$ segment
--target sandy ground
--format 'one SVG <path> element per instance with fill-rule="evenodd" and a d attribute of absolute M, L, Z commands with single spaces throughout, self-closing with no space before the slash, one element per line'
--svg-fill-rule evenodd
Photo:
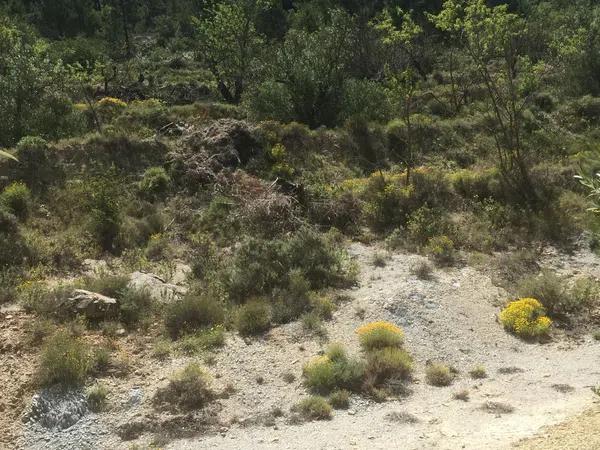
<path fill-rule="evenodd" d="M 574 339 L 557 330 L 550 343 L 528 344 L 506 333 L 495 318 L 508 294 L 493 285 L 488 275 L 468 266 L 436 270 L 432 281 L 419 280 L 409 272 L 423 257 L 399 253 L 392 254 L 385 267 L 373 267 L 372 260 L 377 248 L 353 243 L 350 250 L 361 268 L 358 286 L 340 293 L 346 298 L 327 325 L 329 342 L 341 342 L 353 353 L 359 352 L 355 329 L 364 323 L 376 320 L 388 320 L 401 326 L 405 331 L 407 348 L 415 358 L 415 380 L 410 385 L 412 393 L 403 399 L 378 403 L 355 396 L 348 411 L 336 411 L 332 420 L 294 425 L 288 423 L 290 407 L 308 395 L 301 382 L 302 365 L 328 345 L 320 339 L 308 336 L 297 323 L 276 328 L 262 338 L 248 341 L 231 334 L 208 368 L 219 391 L 227 386 L 234 391 L 228 398 L 218 400 L 215 408 L 207 413 L 213 421 L 212 427 L 202 428 L 194 415 L 184 419 L 190 438 L 169 441 L 167 449 L 273 449 L 278 448 L 301 449 L 391 448 L 414 449 L 505 449 L 520 445 L 524 448 L 591 448 L 595 447 L 560 446 L 566 432 L 572 439 L 588 426 L 598 430 L 597 396 L 591 390 L 600 380 L 600 344 L 587 335 Z M 29 437 L 16 447 L 39 448 L 64 448 L 127 449 L 136 444 L 143 448 L 164 436 L 163 428 L 171 419 L 152 409 L 151 399 L 157 388 L 166 384 L 171 373 L 195 358 L 176 358 L 162 363 L 150 358 L 152 341 L 135 343 L 138 350 L 133 352 L 131 373 L 123 379 L 110 378 L 103 380 L 110 388 L 111 410 L 94 418 L 108 433 L 92 444 L 78 436 L 77 423 L 68 433 Z M 547 254 L 545 263 L 562 272 L 600 275 L 597 258 L 588 253 L 570 256 Z M 427 385 L 424 380 L 424 368 L 427 360 L 441 360 L 461 371 L 452 386 L 440 388 Z M 116 434 L 123 424 L 147 423 L 135 440 L 123 442 Z M 472 380 L 467 373 L 477 365 L 485 366 L 488 378 Z M 417 418 L 412 424 L 390 419 L 390 413 L 407 413 Z M 468 402 L 453 399 L 453 394 L 465 389 L 471 394 Z M 490 408 L 498 403 L 514 410 L 506 414 Z M 285 417 L 272 419 L 273 408 L 281 408 Z M 284 380 L 283 374 L 294 374 L 295 381 Z"/>

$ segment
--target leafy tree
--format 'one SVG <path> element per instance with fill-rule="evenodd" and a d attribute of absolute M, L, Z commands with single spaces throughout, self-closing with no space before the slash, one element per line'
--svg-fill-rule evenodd
<path fill-rule="evenodd" d="M 225 1 L 217 4 L 208 17 L 196 20 L 197 31 L 200 39 L 199 46 L 199 55 L 206 63 L 217 80 L 219 90 L 225 100 L 231 103 L 239 103 L 248 83 L 252 78 L 256 63 L 264 42 L 264 37 L 257 32 L 255 24 L 259 13 L 269 5 L 268 0 L 241 0 L 239 1 Z"/>
<path fill-rule="evenodd" d="M 71 103 L 62 95 L 61 82 L 64 72 L 62 65 L 47 58 L 47 44 L 36 37 L 30 29 L 25 27 L 19 28 L 7 21 L 0 19 L 0 118 L 0 145 L 10 146 L 17 142 L 23 135 L 41 135 L 58 138 L 66 125 L 62 120 L 71 113 Z"/>
<path fill-rule="evenodd" d="M 388 130 L 389 140 L 391 149 L 402 161 L 406 168 L 406 185 L 410 183 L 411 170 L 415 161 L 415 150 L 414 133 L 411 119 L 413 114 L 415 95 L 420 83 L 420 78 L 411 64 L 410 66 L 395 70 L 391 66 L 387 67 L 388 92 L 400 106 L 400 113 L 404 126 L 404 131 L 395 126 Z M 413 55 L 416 40 L 423 32 L 422 28 L 413 21 L 409 13 L 397 9 L 396 14 L 402 18 L 402 28 L 396 28 L 389 10 L 385 10 L 374 24 L 374 28 L 381 33 L 381 40 L 387 46 L 391 47 L 395 53 L 399 52 L 410 56 Z"/>
<path fill-rule="evenodd" d="M 352 56 L 356 28 L 353 19 L 346 13 L 340 10 L 333 10 L 331 14 L 331 23 L 312 33 L 298 29 L 292 29 L 287 33 L 284 43 L 278 51 L 271 78 L 284 87 L 292 106 L 293 118 L 314 127 L 323 125 L 334 126 L 338 118 L 345 81 L 349 78 L 347 69 Z"/>
<path fill-rule="evenodd" d="M 474 66 L 479 80 L 485 88 L 490 106 L 488 113 L 495 126 L 491 129 L 496 145 L 498 165 L 505 184 L 510 187 L 528 204 L 534 204 L 538 201 L 535 189 L 530 177 L 528 166 L 527 149 L 524 143 L 523 112 L 539 84 L 546 67 L 542 60 L 534 64 L 523 52 L 518 43 L 524 36 L 525 22 L 517 15 L 509 12 L 506 5 L 487 7 L 485 0 L 446 0 L 441 13 L 430 17 L 440 30 L 451 35 L 462 45 Z"/>

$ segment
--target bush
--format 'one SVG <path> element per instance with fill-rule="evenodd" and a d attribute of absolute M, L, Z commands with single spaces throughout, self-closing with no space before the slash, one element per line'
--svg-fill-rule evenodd
<path fill-rule="evenodd" d="M 425 250 L 427 255 L 433 258 L 436 263 L 445 265 L 453 262 L 455 258 L 455 253 L 454 242 L 446 236 L 437 236 L 430 239 L 428 242 Z"/>
<path fill-rule="evenodd" d="M 48 148 L 48 144 L 43 138 L 32 136 L 26 136 L 21 139 L 16 146 L 16 151 L 15 155 L 19 161 L 17 168 L 16 178 L 24 182 L 32 189 L 37 192 L 44 190 L 51 181 L 57 177 L 58 170 L 51 162 L 49 158 Z"/>
<path fill-rule="evenodd" d="M 165 326 L 167 330 L 174 339 L 185 333 L 193 332 L 199 328 L 222 324 L 224 320 L 225 314 L 223 306 L 219 301 L 204 295 L 198 295 L 191 293 L 180 300 L 178 300 L 168 306 L 165 315 Z"/>
<path fill-rule="evenodd" d="M 357 329 L 357 333 L 359 337 L 360 345 L 364 351 L 369 351 L 376 350 L 388 347 L 401 347 L 403 343 L 404 337 L 403 331 L 400 328 L 393 324 L 388 322 L 372 322 Z"/>
<path fill-rule="evenodd" d="M 342 389 L 341 390 L 337 390 L 333 392 L 329 395 L 328 400 L 331 406 L 335 409 L 348 409 L 350 404 L 350 392 L 346 390 Z"/>
<path fill-rule="evenodd" d="M 59 332 L 46 341 L 41 351 L 41 359 L 39 371 L 39 381 L 44 385 L 50 385 L 58 383 L 69 385 L 77 385 L 83 383 L 91 367 L 91 352 L 88 346 L 82 341 L 64 332 Z"/>
<path fill-rule="evenodd" d="M 149 199 L 163 198 L 169 188 L 171 181 L 169 176 L 163 167 L 151 167 L 145 171 L 142 179 L 139 184 L 139 191 L 142 196 Z"/>
<path fill-rule="evenodd" d="M 90 212 L 89 229 L 92 235 L 103 250 L 112 251 L 116 251 L 116 240 L 122 227 L 122 219 L 120 207 L 113 189 L 107 182 L 99 182 L 94 183 L 90 200 Z"/>
<path fill-rule="evenodd" d="M 15 182 L 5 188 L 0 197 L 0 202 L 13 214 L 20 219 L 23 220 L 28 216 L 29 210 L 29 204 L 31 200 L 31 193 L 25 184 L 20 182 Z"/>
<path fill-rule="evenodd" d="M 222 326 L 219 325 L 208 329 L 204 329 L 192 334 L 186 335 L 179 340 L 178 347 L 184 354 L 191 355 L 198 353 L 198 352 L 212 349 L 223 346 L 225 342 L 225 332 Z"/>
<path fill-rule="evenodd" d="M 312 396 L 303 400 L 296 405 L 297 409 L 306 420 L 328 420 L 331 418 L 332 408 L 325 398 L 318 396 Z"/>
<path fill-rule="evenodd" d="M 84 278 L 83 283 L 85 289 L 94 292 L 113 298 L 120 298 L 123 293 L 127 288 L 129 281 L 129 277 L 126 275 L 121 275 L 101 274 L 97 276 L 89 277 Z"/>
<path fill-rule="evenodd" d="M 527 298 L 534 298 L 541 302 L 542 304 L 551 315 L 558 316 L 572 312 L 582 305 L 578 304 L 578 298 L 570 295 L 565 278 L 557 275 L 553 272 L 548 270 L 543 270 L 540 274 L 527 277 L 521 280 L 518 287 L 517 292 L 520 297 Z"/>
<path fill-rule="evenodd" d="M 236 327 L 241 335 L 254 335 L 262 333 L 270 329 L 271 325 L 271 318 L 272 314 L 271 307 L 268 302 L 263 299 L 254 299 L 239 307 L 235 321 Z"/>
<path fill-rule="evenodd" d="M 197 364 L 191 363 L 172 377 L 167 387 L 158 391 L 155 397 L 155 402 L 159 404 L 168 404 L 190 410 L 201 408 L 214 399 L 214 394 L 211 389 L 209 376 Z"/>
<path fill-rule="evenodd" d="M 370 351 L 367 356 L 367 379 L 371 386 L 378 386 L 390 379 L 408 379 L 412 371 L 412 357 L 405 350 L 394 347 L 387 347 Z"/>
<path fill-rule="evenodd" d="M 131 326 L 137 324 L 142 318 L 147 317 L 152 313 L 154 306 L 154 301 L 150 293 L 147 289 L 141 289 L 127 288 L 126 290 L 122 291 L 119 297 L 120 319 L 125 325 Z"/>
<path fill-rule="evenodd" d="M 523 298 L 516 301 L 510 302 L 506 308 L 499 315 L 500 320 L 504 327 L 508 330 L 523 338 L 536 338 L 547 334 L 552 322 L 546 315 L 546 310 L 538 300 L 531 298 Z"/>
<path fill-rule="evenodd" d="M 414 275 L 421 280 L 431 280 L 433 276 L 433 268 L 428 262 L 424 261 L 420 261 L 414 265 L 410 268 L 410 273 Z"/>
<path fill-rule="evenodd" d="M 95 412 L 99 412 L 105 409 L 107 404 L 108 389 L 103 385 L 99 384 L 89 389 L 87 393 L 87 402 L 88 406 L 91 410 Z"/>
<path fill-rule="evenodd" d="M 329 347 L 325 355 L 315 358 L 307 363 L 303 369 L 303 374 L 306 386 L 313 392 L 323 394 L 327 394 L 335 390 L 346 389 L 356 391 L 360 388 L 364 374 L 364 365 L 359 361 L 349 358 L 342 346 L 335 344 Z"/>
<path fill-rule="evenodd" d="M 275 289 L 287 289 L 293 272 L 302 276 L 309 284 L 310 289 L 316 289 L 343 284 L 353 279 L 353 274 L 344 251 L 340 250 L 332 234 L 324 235 L 305 227 L 284 240 L 267 240 L 250 239 L 243 244 L 236 254 L 227 278 L 228 290 L 231 298 L 236 301 L 240 301 L 251 296 L 258 296 L 271 293 Z"/>
<path fill-rule="evenodd" d="M 426 366 L 426 378 L 427 382 L 431 385 L 440 387 L 444 386 L 448 386 L 452 383 L 454 379 L 454 375 L 451 370 L 447 365 L 439 363 L 432 363 Z"/>
<path fill-rule="evenodd" d="M 480 379 L 487 378 L 487 374 L 486 370 L 484 366 L 479 365 L 474 368 L 469 372 L 470 376 L 474 379 Z"/>

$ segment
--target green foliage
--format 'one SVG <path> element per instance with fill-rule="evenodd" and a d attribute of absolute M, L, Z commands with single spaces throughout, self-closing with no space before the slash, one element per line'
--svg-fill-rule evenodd
<path fill-rule="evenodd" d="M 409 378 L 412 372 L 413 362 L 412 358 L 406 350 L 394 347 L 385 347 L 380 349 L 370 351 L 367 355 L 366 370 L 366 376 L 369 384 L 373 386 L 379 386 L 391 379 L 398 379 L 405 380 Z"/>
<path fill-rule="evenodd" d="M 323 394 L 328 394 L 336 390 L 345 389 L 356 391 L 360 389 L 364 373 L 364 367 L 363 363 L 348 356 L 344 348 L 338 344 L 333 344 L 327 350 L 324 356 L 318 357 L 308 362 L 303 369 L 303 373 L 305 380 L 305 384 L 312 392 Z"/>
<path fill-rule="evenodd" d="M 225 344 L 225 332 L 223 327 L 219 325 L 209 328 L 203 329 L 192 334 L 187 334 L 178 340 L 178 347 L 185 355 L 193 355 L 202 351 L 215 349 L 221 347 Z"/>
<path fill-rule="evenodd" d="M 166 308 L 165 315 L 165 326 L 170 335 L 174 338 L 186 333 L 192 333 L 201 328 L 221 324 L 223 323 L 225 315 L 223 305 L 217 300 L 206 295 L 200 295 L 193 293 L 189 293 L 183 298 L 172 303 Z"/>
<path fill-rule="evenodd" d="M 569 291 L 568 285 L 566 279 L 549 270 L 543 270 L 541 273 L 523 278 L 518 285 L 517 292 L 520 297 L 529 297 L 539 300 L 549 313 L 554 316 L 559 316 L 578 310 L 582 305 L 580 302 L 581 297 L 572 295 Z"/>
<path fill-rule="evenodd" d="M 328 420 L 331 418 L 332 408 L 325 398 L 318 396 L 311 396 L 301 401 L 296 405 L 296 409 L 300 412 L 304 419 L 309 420 Z"/>
<path fill-rule="evenodd" d="M 346 390 L 342 389 L 341 390 L 337 390 L 333 392 L 328 396 L 328 400 L 331 406 L 335 409 L 348 409 L 350 404 L 350 392 Z"/>
<path fill-rule="evenodd" d="M 240 306 L 235 317 L 235 325 L 240 334 L 245 335 L 254 335 L 262 333 L 270 329 L 271 325 L 272 312 L 270 304 L 265 299 L 253 299 Z"/>
<path fill-rule="evenodd" d="M 0 202 L 13 214 L 22 220 L 23 220 L 28 216 L 31 199 L 31 195 L 30 191 L 24 183 L 16 182 L 6 187 L 0 195 Z"/>
<path fill-rule="evenodd" d="M 69 385 L 77 385 L 83 383 L 91 367 L 91 351 L 87 344 L 78 338 L 73 337 L 66 332 L 60 331 L 46 341 L 42 348 L 38 378 L 39 382 L 44 385 L 50 385 L 59 383 Z"/>
<path fill-rule="evenodd" d="M 106 409 L 107 405 L 107 397 L 109 392 L 107 387 L 103 385 L 99 384 L 88 390 L 87 395 L 87 400 L 88 406 L 92 411 L 96 412 L 100 412 Z"/>
<path fill-rule="evenodd" d="M 213 400 L 215 396 L 211 388 L 211 381 L 209 376 L 201 367 L 193 363 L 191 363 L 183 369 L 175 374 L 171 379 L 167 387 L 158 391 L 154 399 L 155 403 L 162 405 L 164 404 L 188 410 L 200 409 Z"/>
<path fill-rule="evenodd" d="M 426 368 L 426 379 L 428 384 L 439 387 L 448 386 L 452 383 L 454 379 L 454 375 L 451 370 L 447 365 L 440 363 L 434 363 L 429 364 Z"/>
<path fill-rule="evenodd" d="M 145 171 L 142 180 L 140 181 L 139 188 L 141 195 L 150 199 L 159 198 L 163 197 L 167 192 L 171 182 L 170 178 L 164 168 L 160 167 L 151 167 Z"/>
<path fill-rule="evenodd" d="M 449 264 L 453 262 L 455 258 L 455 251 L 454 242 L 446 236 L 436 236 L 429 239 L 425 249 L 426 253 L 434 259 L 439 264 Z"/>
<path fill-rule="evenodd" d="M 263 43 L 263 38 L 256 29 L 255 24 L 258 15 L 267 3 L 263 0 L 244 0 L 237 2 L 221 2 L 216 4 L 209 17 L 196 21 L 199 39 L 201 54 L 206 61 L 207 65 L 217 80 L 221 94 L 226 101 L 238 104 L 255 68 L 256 60 Z"/>
<path fill-rule="evenodd" d="M 121 229 L 122 221 L 121 209 L 117 199 L 114 187 L 109 184 L 108 180 L 98 180 L 94 185 L 90 199 L 90 211 L 89 230 L 97 242 L 103 250 L 112 251 L 117 251 L 117 238 Z"/>
<path fill-rule="evenodd" d="M 125 325 L 132 326 L 138 324 L 142 319 L 151 315 L 155 306 L 154 301 L 149 291 L 145 289 L 140 289 L 128 288 L 123 291 L 119 292 L 119 303 L 120 319 Z"/>
<path fill-rule="evenodd" d="M 275 288 L 302 291 L 296 287 L 302 285 L 299 275 L 307 281 L 311 289 L 316 289 L 343 284 L 353 277 L 345 255 L 334 242 L 333 236 L 322 235 L 313 230 L 306 228 L 295 232 L 285 240 L 278 239 L 267 241 L 251 239 L 243 243 L 235 256 L 227 281 L 230 297 L 238 301 L 253 295 L 261 295 L 271 293 Z"/>

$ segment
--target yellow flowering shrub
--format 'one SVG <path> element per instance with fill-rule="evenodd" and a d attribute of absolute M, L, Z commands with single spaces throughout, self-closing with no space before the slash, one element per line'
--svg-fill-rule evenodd
<path fill-rule="evenodd" d="M 127 103 L 117 98 L 111 97 L 105 97 L 101 99 L 97 102 L 97 103 L 100 108 L 113 109 L 118 109 L 123 108 L 127 106 Z"/>
<path fill-rule="evenodd" d="M 547 334 L 552 322 L 546 315 L 546 311 L 542 304 L 537 300 L 532 298 L 523 298 L 509 303 L 507 307 L 501 312 L 499 318 L 504 327 L 508 330 L 523 338 L 532 338 L 541 336 Z"/>
<path fill-rule="evenodd" d="M 362 326 L 356 330 L 359 337 L 360 344 L 364 351 L 368 351 L 390 347 L 401 347 L 403 343 L 404 334 L 401 328 L 389 322 L 381 321 L 376 322 L 372 322 Z"/>

